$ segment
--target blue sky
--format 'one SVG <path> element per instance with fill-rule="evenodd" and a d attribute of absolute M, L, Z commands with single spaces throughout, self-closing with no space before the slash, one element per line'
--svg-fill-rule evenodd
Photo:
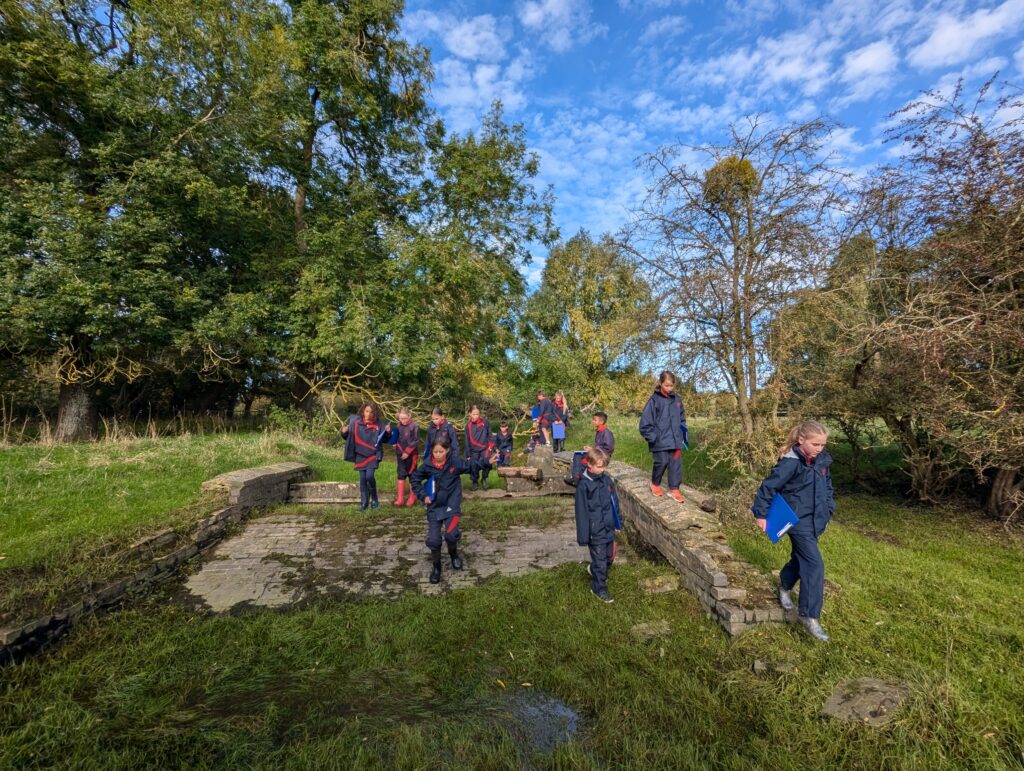
<path fill-rule="evenodd" d="M 531 147 L 541 155 L 541 183 L 555 186 L 557 222 L 565 238 L 585 227 L 595 235 L 620 228 L 644 193 L 648 181 L 635 164 L 637 157 L 667 143 L 699 144 L 719 140 L 730 123 L 756 113 L 781 122 L 828 114 L 841 123 L 830 148 L 845 167 L 861 171 L 891 159 L 896 147 L 883 142 L 888 115 L 928 88 L 948 88 L 962 75 L 975 87 L 999 69 L 1002 78 L 1024 85 L 1024 0 L 973 2 L 969 0 L 834 0 L 820 3 L 773 0 L 408 0 L 403 26 L 409 38 L 431 48 L 436 77 L 430 99 L 454 130 L 473 129 L 494 98 L 504 102 L 507 120 L 524 123 Z M 541 250 L 528 272 L 535 284 L 545 256 Z"/>

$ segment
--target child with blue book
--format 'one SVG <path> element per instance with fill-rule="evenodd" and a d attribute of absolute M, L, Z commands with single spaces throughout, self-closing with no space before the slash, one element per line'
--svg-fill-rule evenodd
<path fill-rule="evenodd" d="M 824 563 L 818 544 L 819 537 L 824 532 L 835 509 L 830 469 L 832 458 L 825 450 L 829 430 L 819 422 L 806 420 L 792 429 L 787 441 L 780 450 L 780 458 L 769 475 L 762 483 L 753 503 L 752 512 L 758 527 L 767 532 L 768 513 L 775 495 L 781 496 L 799 519 L 787 532 L 792 546 L 791 557 L 780 573 L 779 600 L 784 610 L 794 610 L 791 592 L 799 580 L 799 622 L 816 640 L 829 641 L 829 636 L 819 622 L 824 596 Z"/>

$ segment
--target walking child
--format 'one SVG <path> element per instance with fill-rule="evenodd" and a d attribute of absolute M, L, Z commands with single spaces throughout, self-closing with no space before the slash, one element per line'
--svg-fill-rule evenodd
<path fill-rule="evenodd" d="M 821 641 L 829 641 L 829 636 L 819 623 L 824 597 L 824 563 L 818 544 L 819 537 L 824 532 L 835 509 L 830 469 L 832 458 L 825 450 L 829 429 L 816 421 L 804 421 L 791 430 L 787 441 L 780 450 L 780 458 L 768 476 L 762 483 L 753 503 L 752 512 L 759 527 L 766 532 L 768 510 L 776 493 L 781 495 L 799 519 L 787 532 L 791 542 L 791 557 L 780 573 L 779 602 L 786 611 L 794 608 L 790 593 L 799 580 L 799 621 L 812 636 Z"/>
<path fill-rule="evenodd" d="M 492 433 L 490 423 L 482 416 L 478 405 L 472 405 L 465 428 L 467 459 L 481 463 L 480 468 L 475 468 L 470 471 L 470 476 L 473 490 L 477 490 L 481 484 L 484 490 L 488 489 L 488 478 L 490 466 L 486 461 L 493 451 L 494 446 L 491 440 Z"/>
<path fill-rule="evenodd" d="M 397 473 L 397 488 L 394 506 L 412 506 L 416 501 L 416 496 L 412 489 L 411 480 L 408 484 L 408 498 L 403 500 L 407 480 L 416 468 L 419 456 L 419 429 L 410 412 L 407 408 L 403 407 L 398 412 L 399 422 L 397 429 L 398 435 L 395 446 Z"/>
<path fill-rule="evenodd" d="M 497 466 L 509 466 L 511 463 L 511 458 L 513 450 L 513 436 L 507 421 L 502 421 L 499 427 L 499 431 L 493 436 L 492 440 L 495 450 L 498 454 Z"/>
<path fill-rule="evenodd" d="M 613 506 L 613 482 L 605 473 L 608 461 L 606 454 L 601 449 L 593 448 L 586 454 L 587 465 L 577 485 L 575 500 L 575 516 L 578 544 L 588 546 L 591 560 L 588 569 L 591 579 L 591 592 L 605 603 L 613 602 L 607 588 L 608 568 L 614 559 L 616 524 Z"/>
<path fill-rule="evenodd" d="M 431 448 L 438 437 L 443 435 L 448 437 L 450 444 L 456 456 L 461 455 L 456 431 L 453 425 L 446 420 L 446 415 L 439 405 L 432 410 L 431 422 L 427 429 L 425 445 L 425 452 L 429 452 L 429 448 Z"/>
<path fill-rule="evenodd" d="M 360 408 L 358 415 L 350 417 L 349 421 L 340 431 L 346 439 L 344 459 L 353 463 L 359 473 L 360 495 L 360 510 L 364 511 L 369 506 L 374 509 L 380 507 L 375 476 L 375 472 L 383 456 L 383 437 L 391 431 L 391 425 L 382 426 L 379 410 L 375 404 L 365 402 Z"/>
<path fill-rule="evenodd" d="M 446 435 L 439 435 L 429 447 L 430 453 L 413 473 L 411 479 L 413 491 L 426 504 L 427 524 L 426 546 L 430 551 L 433 568 L 429 579 L 431 583 L 439 583 L 441 575 L 441 546 L 442 540 L 446 543 L 453 570 L 462 570 L 464 564 L 458 553 L 458 543 L 461 537 L 459 522 L 461 515 L 462 489 L 461 475 L 469 472 L 475 467 L 479 470 L 481 463 L 465 460 L 452 451 L 452 444 Z M 496 453 L 489 461 L 494 462 L 497 458 Z"/>
<path fill-rule="evenodd" d="M 552 401 L 553 415 L 553 424 L 561 423 L 567 432 L 568 430 L 571 416 L 563 391 L 556 391 Z M 560 439 L 553 439 L 553 448 L 556 453 L 565 450 L 565 441 L 564 437 Z"/>
<path fill-rule="evenodd" d="M 658 497 L 664 494 L 660 486 L 666 470 L 668 474 L 669 495 L 680 503 L 685 502 L 679 488 L 682 483 L 682 449 L 686 446 L 687 432 L 685 413 L 681 399 L 674 391 L 676 384 L 676 377 L 671 371 L 664 371 L 660 374 L 658 387 L 646 403 L 639 424 L 639 431 L 648 444 L 653 457 L 653 466 L 651 480 L 651 492 Z"/>

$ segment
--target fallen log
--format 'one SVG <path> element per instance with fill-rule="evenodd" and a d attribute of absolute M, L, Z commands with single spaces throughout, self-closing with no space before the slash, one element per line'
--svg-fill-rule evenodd
<path fill-rule="evenodd" d="M 542 482 L 544 478 L 543 470 L 539 468 L 529 467 L 499 467 L 497 471 L 498 476 L 506 479 L 513 478 L 527 479 L 537 482 Z"/>

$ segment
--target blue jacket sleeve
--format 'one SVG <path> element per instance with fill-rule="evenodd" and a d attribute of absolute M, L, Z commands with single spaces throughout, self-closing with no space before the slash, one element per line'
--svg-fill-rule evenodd
<path fill-rule="evenodd" d="M 756 495 L 751 509 L 755 518 L 766 518 L 768 510 L 775 493 L 779 492 L 792 477 L 798 468 L 799 461 L 793 459 L 781 459 L 773 468 L 770 474 L 762 483 Z"/>
<path fill-rule="evenodd" d="M 831 474 L 831 470 L 830 468 L 826 477 L 827 482 L 828 500 L 828 510 L 830 515 L 834 514 L 836 510 L 836 505 L 833 492 L 833 486 Z"/>
<path fill-rule="evenodd" d="M 428 474 L 423 464 L 421 464 L 410 474 L 410 482 L 414 493 L 420 501 L 424 500 L 427 496 L 424 487 L 424 483 L 427 479 Z"/>
<path fill-rule="evenodd" d="M 586 503 L 586 492 L 583 486 L 577 486 L 575 497 L 575 517 L 577 537 L 577 542 L 580 546 L 589 544 L 590 538 L 590 523 Z"/>
<path fill-rule="evenodd" d="M 654 406 L 654 398 L 650 398 L 645 406 L 640 419 L 639 428 L 640 435 L 650 444 L 657 439 L 657 430 Z"/>

